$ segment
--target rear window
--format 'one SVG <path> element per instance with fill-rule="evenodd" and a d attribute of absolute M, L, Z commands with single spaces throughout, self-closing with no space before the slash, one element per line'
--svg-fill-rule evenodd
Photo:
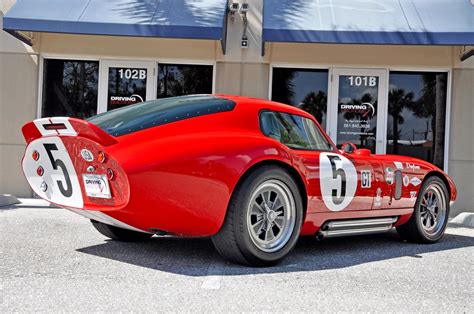
<path fill-rule="evenodd" d="M 114 136 L 119 136 L 161 125 L 186 119 L 209 114 L 221 112 L 230 111 L 235 108 L 235 102 L 227 99 L 206 95 L 193 95 L 189 96 L 173 97 L 149 101 L 124 107 L 106 112 L 93 117 L 87 120 Z"/>
<path fill-rule="evenodd" d="M 300 150 L 312 150 L 331 151 L 332 147 L 316 125 L 312 120 L 305 117 L 281 112 L 263 111 L 260 115 L 260 123 L 262 132 L 267 136 L 276 140 L 290 148 Z"/>

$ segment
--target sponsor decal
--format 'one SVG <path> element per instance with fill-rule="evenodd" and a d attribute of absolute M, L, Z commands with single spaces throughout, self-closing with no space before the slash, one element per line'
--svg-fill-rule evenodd
<path fill-rule="evenodd" d="M 403 163 L 401 162 L 394 162 L 395 167 L 398 169 L 403 170 Z"/>
<path fill-rule="evenodd" d="M 110 188 L 107 180 L 105 175 L 83 174 L 83 180 L 85 189 L 87 196 L 101 198 L 111 198 Z"/>
<path fill-rule="evenodd" d="M 94 159 L 94 157 L 92 153 L 87 149 L 82 149 L 81 151 L 81 155 L 84 160 L 90 162 L 92 162 Z"/>
<path fill-rule="evenodd" d="M 341 104 L 340 106 L 340 110 L 341 112 L 352 113 L 356 113 L 361 115 L 361 117 L 366 118 L 372 118 L 375 114 L 375 110 L 374 106 L 370 103 L 366 102 L 367 103 L 355 104 Z"/>
<path fill-rule="evenodd" d="M 412 179 L 411 177 L 410 183 L 414 186 L 419 186 L 417 185 L 421 184 L 422 181 L 417 177 L 413 177 Z"/>
<path fill-rule="evenodd" d="M 321 153 L 319 158 L 320 164 L 320 186 L 323 200 L 327 208 L 331 211 L 341 211 L 349 205 L 355 195 L 358 183 L 358 177 L 356 168 L 350 160 L 341 155 L 333 153 Z"/>
<path fill-rule="evenodd" d="M 120 105 L 120 106 L 133 104 L 137 103 L 142 102 L 144 101 L 142 97 L 141 96 L 137 94 L 134 94 L 130 96 L 110 96 L 109 103 L 110 105 L 114 105 L 115 106 Z"/>
<path fill-rule="evenodd" d="M 382 196 L 381 198 L 382 192 L 382 190 L 379 186 L 376 191 L 376 195 L 374 201 L 374 207 L 380 207 L 382 204 Z"/>
<path fill-rule="evenodd" d="M 408 163 L 407 161 L 406 166 L 406 168 L 414 171 L 415 170 L 420 170 L 420 166 L 412 163 Z"/>
<path fill-rule="evenodd" d="M 369 170 L 365 170 L 361 171 L 361 187 L 364 188 L 370 188 L 371 186 L 371 171 Z"/>
<path fill-rule="evenodd" d="M 387 167 L 385 170 L 385 178 L 386 182 L 390 185 L 392 185 L 394 181 L 394 172 L 393 168 Z"/>
<path fill-rule="evenodd" d="M 410 181 L 408 174 L 407 176 L 406 174 L 403 178 L 403 185 L 406 187 L 409 185 Z"/>
<path fill-rule="evenodd" d="M 417 192 L 415 191 L 410 191 L 410 195 L 411 199 L 412 200 L 416 199 L 416 196 Z"/>

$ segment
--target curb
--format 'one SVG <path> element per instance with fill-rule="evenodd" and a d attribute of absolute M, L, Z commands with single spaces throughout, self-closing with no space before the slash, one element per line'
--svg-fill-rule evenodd
<path fill-rule="evenodd" d="M 5 207 L 17 204 L 21 203 L 20 202 L 17 198 L 10 194 L 0 194 L 0 207 Z"/>
<path fill-rule="evenodd" d="M 457 227 L 461 227 L 474 228 L 474 213 L 470 212 L 462 212 L 455 217 L 449 222 L 449 226 Z"/>

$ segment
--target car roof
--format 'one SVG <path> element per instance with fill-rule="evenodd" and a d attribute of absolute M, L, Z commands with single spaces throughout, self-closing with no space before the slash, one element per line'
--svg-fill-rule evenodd
<path fill-rule="evenodd" d="M 246 106 L 251 106 L 259 111 L 265 109 L 284 112 L 298 115 L 306 117 L 314 121 L 314 117 L 305 111 L 294 106 L 289 105 L 273 101 L 252 97 L 232 95 L 230 94 L 215 94 L 212 96 L 223 98 L 234 101 L 237 105 L 234 110 L 239 110 L 241 106 L 248 107 Z"/>

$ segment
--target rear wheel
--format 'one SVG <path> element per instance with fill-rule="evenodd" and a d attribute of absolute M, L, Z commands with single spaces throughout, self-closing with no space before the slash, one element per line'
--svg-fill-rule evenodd
<path fill-rule="evenodd" d="M 106 224 L 93 220 L 90 221 L 97 231 L 98 231 L 103 235 L 111 239 L 120 241 L 129 242 L 142 241 L 151 238 L 153 234 L 144 233 L 125 229 L 113 226 Z"/>
<path fill-rule="evenodd" d="M 445 184 L 439 177 L 429 177 L 423 184 L 420 190 L 415 206 L 413 215 L 408 222 L 401 226 L 397 227 L 397 231 L 402 238 L 412 242 L 423 243 L 433 243 L 438 241 L 444 234 L 448 220 L 449 212 L 449 194 Z"/>
<path fill-rule="evenodd" d="M 224 223 L 219 233 L 212 237 L 215 247 L 222 256 L 231 261 L 242 264 L 258 266 L 267 266 L 274 265 L 282 260 L 294 248 L 300 232 L 303 216 L 303 207 L 300 192 L 295 182 L 289 173 L 283 169 L 275 166 L 264 166 L 254 171 L 241 182 L 236 188 L 231 199 Z"/>

